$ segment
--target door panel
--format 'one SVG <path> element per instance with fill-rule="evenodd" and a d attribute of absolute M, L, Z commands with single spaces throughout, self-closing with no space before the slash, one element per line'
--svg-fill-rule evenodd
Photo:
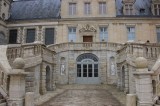
<path fill-rule="evenodd" d="M 77 77 L 76 82 L 79 84 L 99 84 L 100 83 L 98 75 L 98 64 L 83 64 L 80 66 L 80 64 L 78 64 L 77 67 Z M 82 73 L 82 76 L 79 74 Z M 82 66 L 81 70 L 80 68 Z"/>
<path fill-rule="evenodd" d="M 83 36 L 83 42 L 93 42 L 93 37 L 91 36 Z"/>

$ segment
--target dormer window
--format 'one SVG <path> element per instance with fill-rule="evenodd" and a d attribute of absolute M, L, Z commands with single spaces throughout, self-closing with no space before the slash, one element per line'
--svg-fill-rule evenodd
<path fill-rule="evenodd" d="M 143 8 L 142 7 L 139 11 L 140 15 L 145 15 L 145 9 Z"/>
<path fill-rule="evenodd" d="M 160 4 L 154 4 L 153 8 L 154 6 L 154 15 L 160 15 Z"/>
<path fill-rule="evenodd" d="M 133 4 L 127 3 L 125 4 L 124 5 L 124 14 L 127 15 L 133 15 Z"/>

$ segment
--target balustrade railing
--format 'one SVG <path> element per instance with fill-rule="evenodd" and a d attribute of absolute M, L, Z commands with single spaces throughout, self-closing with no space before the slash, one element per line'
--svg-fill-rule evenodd
<path fill-rule="evenodd" d="M 160 53 L 160 44 L 148 43 L 143 44 L 135 43 L 127 43 L 117 52 L 118 54 L 123 53 L 131 54 L 137 57 L 143 56 L 144 57 L 148 59 L 156 60 L 158 57 Z"/>
<path fill-rule="evenodd" d="M 31 44 L 27 44 L 19 45 L 21 44 L 15 45 L 9 45 L 7 51 L 7 57 L 9 61 L 15 60 L 14 59 L 19 57 L 26 58 L 38 55 L 42 54 L 41 53 L 41 51 L 42 45 L 34 44 L 35 43 Z"/>
<path fill-rule="evenodd" d="M 124 45 L 116 43 L 102 42 L 98 42 L 84 43 L 79 43 L 69 42 L 71 43 L 66 43 L 56 44 L 48 46 L 48 48 L 54 51 L 59 52 L 70 50 L 111 50 L 115 51 L 122 47 Z"/>

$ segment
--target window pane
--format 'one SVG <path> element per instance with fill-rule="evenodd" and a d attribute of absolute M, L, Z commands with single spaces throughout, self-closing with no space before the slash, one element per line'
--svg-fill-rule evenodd
<path fill-rule="evenodd" d="M 78 64 L 77 67 L 77 77 L 81 77 L 81 64 Z"/>
<path fill-rule="evenodd" d="M 99 14 L 106 14 L 106 2 L 99 2 Z"/>
<path fill-rule="evenodd" d="M 70 27 L 69 29 L 68 27 L 68 32 L 69 42 L 72 42 L 70 41 L 75 42 L 76 40 L 76 28 L 74 27 Z"/>
<path fill-rule="evenodd" d="M 89 1 L 88 3 L 85 3 L 84 6 L 84 12 L 86 15 L 90 14 L 91 10 Z"/>
<path fill-rule="evenodd" d="M 54 44 L 54 28 L 46 28 L 45 33 L 45 43 L 46 45 L 53 44 Z"/>
<path fill-rule="evenodd" d="M 157 36 L 157 41 L 159 44 L 160 40 L 160 27 L 158 27 L 156 28 Z"/>
<path fill-rule="evenodd" d="M 11 44 L 15 44 L 17 41 L 17 30 L 10 30 L 9 33 L 9 43 Z"/>
<path fill-rule="evenodd" d="M 100 29 L 100 41 L 108 41 L 108 36 L 107 27 L 102 27 L 98 28 Z"/>
<path fill-rule="evenodd" d="M 128 40 L 135 40 L 135 27 L 127 27 L 128 33 Z"/>
<path fill-rule="evenodd" d="M 69 3 L 69 15 L 75 15 L 76 13 L 76 3 Z"/>
<path fill-rule="evenodd" d="M 35 29 L 27 29 L 26 44 L 27 43 L 31 43 L 35 41 Z"/>

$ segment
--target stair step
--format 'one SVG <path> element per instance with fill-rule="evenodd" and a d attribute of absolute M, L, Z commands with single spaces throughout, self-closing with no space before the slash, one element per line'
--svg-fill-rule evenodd
<path fill-rule="evenodd" d="M 7 104 L 5 103 L 0 103 L 0 106 L 7 106 Z"/>

